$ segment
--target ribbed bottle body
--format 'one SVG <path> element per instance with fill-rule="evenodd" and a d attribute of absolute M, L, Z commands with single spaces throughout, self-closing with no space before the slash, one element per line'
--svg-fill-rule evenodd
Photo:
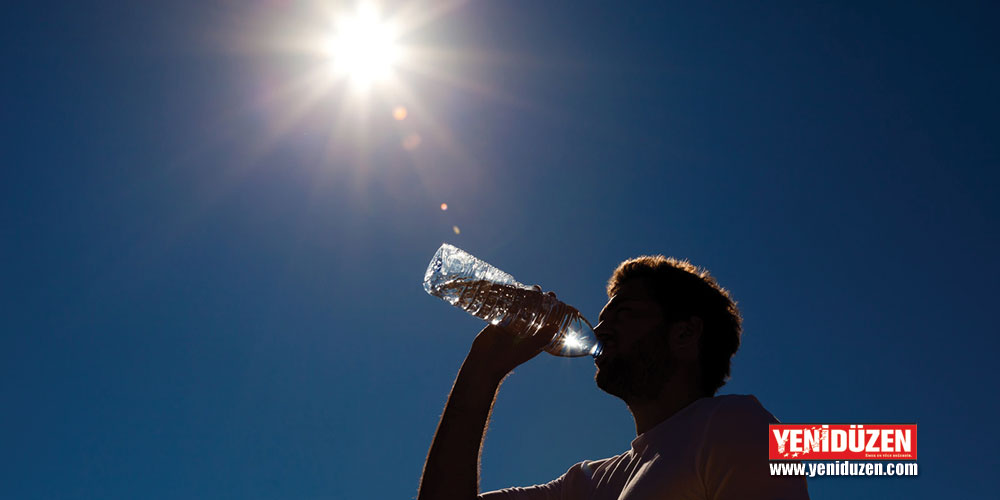
<path fill-rule="evenodd" d="M 546 351 L 559 356 L 574 357 L 599 354 L 599 346 L 592 328 L 578 310 L 556 299 L 554 295 L 545 293 L 517 282 L 512 276 L 448 244 L 443 244 L 431 261 L 425 274 L 424 287 L 428 293 L 495 325 L 503 326 L 526 335 L 532 335 L 547 324 L 557 324 L 559 329 Z"/>

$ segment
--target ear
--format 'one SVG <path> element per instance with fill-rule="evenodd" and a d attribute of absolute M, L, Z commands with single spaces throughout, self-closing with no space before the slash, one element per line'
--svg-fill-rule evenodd
<path fill-rule="evenodd" d="M 703 320 L 698 316 L 692 316 L 688 319 L 675 322 L 672 326 L 670 334 L 671 350 L 680 357 L 691 359 L 696 359 L 698 355 L 700 338 L 703 331 Z"/>

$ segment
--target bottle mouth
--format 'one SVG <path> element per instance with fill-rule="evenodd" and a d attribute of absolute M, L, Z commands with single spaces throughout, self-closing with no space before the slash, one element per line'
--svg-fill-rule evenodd
<path fill-rule="evenodd" d="M 595 343 L 595 344 L 591 350 L 590 354 L 593 358 L 597 358 L 602 354 L 603 350 L 603 343 L 599 341 Z"/>

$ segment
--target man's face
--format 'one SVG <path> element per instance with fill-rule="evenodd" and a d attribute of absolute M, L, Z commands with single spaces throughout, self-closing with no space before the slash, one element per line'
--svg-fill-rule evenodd
<path fill-rule="evenodd" d="M 600 314 L 599 321 L 595 331 L 603 344 L 602 354 L 594 361 L 598 368 L 595 379 L 599 388 L 628 402 L 638 399 L 651 399 L 657 397 L 663 385 L 673 373 L 675 366 L 671 361 L 670 350 L 668 345 L 667 324 L 660 306 L 649 293 L 642 279 L 633 279 L 622 284 L 616 295 L 611 298 Z"/>

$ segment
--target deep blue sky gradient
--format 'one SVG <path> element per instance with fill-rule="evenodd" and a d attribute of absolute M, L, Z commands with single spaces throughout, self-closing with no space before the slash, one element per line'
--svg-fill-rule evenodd
<path fill-rule="evenodd" d="M 1000 76 L 995 3 L 660 2 L 624 7 L 611 2 L 472 2 L 457 6 L 406 36 L 405 42 L 452 52 L 401 76 L 415 100 L 376 93 L 363 105 L 337 88 L 288 119 L 302 92 L 280 90 L 318 64 L 314 57 L 269 48 L 267 41 L 304 32 L 318 22 L 308 1 L 20 2 L 1 15 L 0 249 L 0 397 L 0 498 L 74 498 L 411 498 L 452 380 L 481 322 L 425 294 L 419 284 L 428 259 L 443 240 L 456 244 L 530 283 L 539 283 L 595 319 L 605 301 L 603 285 L 619 260 L 645 253 L 667 253 L 706 267 L 737 297 L 745 318 L 744 343 L 723 393 L 751 393 L 787 422 L 917 422 L 921 475 L 916 478 L 819 478 L 809 482 L 813 498 L 991 498 L 998 407 L 995 401 L 997 254 Z M 517 370 L 501 388 L 483 458 L 482 489 L 547 482 L 576 462 L 621 453 L 635 434 L 625 405 L 595 389 L 591 362 L 543 355 Z M 411 118 L 396 123 L 390 113 L 398 103 L 410 107 Z M 424 139 L 409 152 L 399 142 L 414 131 Z"/>

